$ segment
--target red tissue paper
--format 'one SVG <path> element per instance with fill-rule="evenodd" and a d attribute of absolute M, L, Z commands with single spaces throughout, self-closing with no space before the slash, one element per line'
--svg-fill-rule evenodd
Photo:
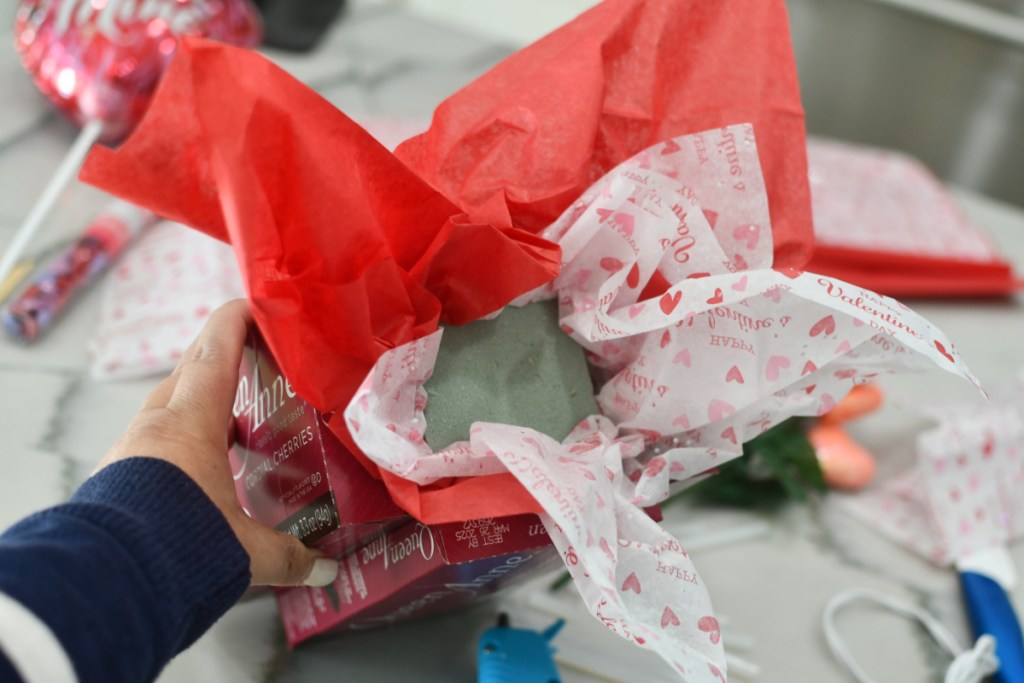
<path fill-rule="evenodd" d="M 339 415 L 382 353 L 435 331 L 440 321 L 457 324 L 476 320 L 555 277 L 560 263 L 559 247 L 537 236 L 594 182 L 618 163 L 664 139 L 738 123 L 753 123 L 770 206 L 776 269 L 801 269 L 811 252 L 812 234 L 803 119 L 783 0 L 749 3 L 684 0 L 609 0 L 511 57 L 439 105 L 428 132 L 406 142 L 392 155 L 354 122 L 308 88 L 254 52 L 195 39 L 184 40 L 140 126 L 119 149 L 95 148 L 82 171 L 82 179 L 174 220 L 188 224 L 234 245 L 259 327 L 295 390 L 323 413 L 336 413 L 329 426 L 351 450 L 357 451 Z M 363 458 L 364 465 L 383 478 L 396 502 L 425 523 L 539 511 L 536 501 L 507 473 L 420 486 L 382 471 Z"/>

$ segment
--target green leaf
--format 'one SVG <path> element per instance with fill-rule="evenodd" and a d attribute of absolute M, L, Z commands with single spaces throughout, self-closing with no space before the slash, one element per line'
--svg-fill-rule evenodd
<path fill-rule="evenodd" d="M 723 465 L 717 474 L 683 491 L 680 495 L 690 495 L 701 501 L 744 507 L 773 507 L 790 500 L 803 503 L 809 499 L 809 493 L 824 491 L 825 484 L 815 452 L 805 433 L 805 419 L 792 417 L 744 444 L 742 456 Z M 662 503 L 668 505 L 675 497 Z"/>

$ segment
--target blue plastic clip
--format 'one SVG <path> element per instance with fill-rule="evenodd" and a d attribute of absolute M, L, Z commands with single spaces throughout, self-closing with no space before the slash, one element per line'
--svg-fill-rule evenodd
<path fill-rule="evenodd" d="M 478 649 L 478 683 L 562 683 L 553 658 L 554 648 L 551 642 L 564 625 L 564 620 L 558 620 L 542 632 L 510 627 L 507 615 L 501 613 L 497 625 L 484 632 L 480 639 Z"/>

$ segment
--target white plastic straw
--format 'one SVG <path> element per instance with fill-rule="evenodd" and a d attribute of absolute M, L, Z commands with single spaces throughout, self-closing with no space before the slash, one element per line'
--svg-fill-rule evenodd
<path fill-rule="evenodd" d="M 544 587 L 528 592 L 525 603 L 529 608 L 553 617 L 565 619 L 567 626 L 556 642 L 555 660 L 567 666 L 615 683 L 628 683 L 635 680 L 660 681 L 659 672 L 671 670 L 661 660 L 653 656 L 648 657 L 639 652 L 628 660 L 628 665 L 624 668 L 618 664 L 618 655 L 622 651 L 600 645 L 604 637 L 617 638 L 590 616 L 574 592 L 566 591 L 567 595 L 555 595 Z M 727 632 L 723 632 L 723 640 L 727 649 L 725 656 L 729 674 L 745 680 L 754 680 L 761 674 L 760 666 L 728 650 L 732 649 Z M 753 639 L 749 636 L 741 636 L 746 648 L 752 647 Z M 592 642 L 593 646 L 583 645 L 587 640 Z"/>
<path fill-rule="evenodd" d="M 102 132 L 103 125 L 101 121 L 95 120 L 87 123 L 82 129 L 71 148 L 64 158 L 46 187 L 0 258 L 0 282 L 4 281 L 49 213 L 62 191 L 75 176 L 89 150 Z"/>
<path fill-rule="evenodd" d="M 693 534 L 683 533 L 665 524 L 667 530 L 675 534 L 687 552 L 701 552 L 733 545 L 762 537 L 770 533 L 772 527 L 769 523 L 761 521 L 754 521 L 732 525 L 724 528 L 705 530 Z"/>

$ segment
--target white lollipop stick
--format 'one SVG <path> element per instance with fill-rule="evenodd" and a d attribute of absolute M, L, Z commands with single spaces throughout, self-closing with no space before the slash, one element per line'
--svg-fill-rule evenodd
<path fill-rule="evenodd" d="M 88 122 L 82 129 L 71 148 L 64 158 L 50 181 L 0 258 L 0 283 L 4 281 L 15 265 L 31 239 L 38 230 L 62 191 L 75 176 L 90 148 L 99 137 L 103 128 L 103 123 L 97 119 Z"/>

